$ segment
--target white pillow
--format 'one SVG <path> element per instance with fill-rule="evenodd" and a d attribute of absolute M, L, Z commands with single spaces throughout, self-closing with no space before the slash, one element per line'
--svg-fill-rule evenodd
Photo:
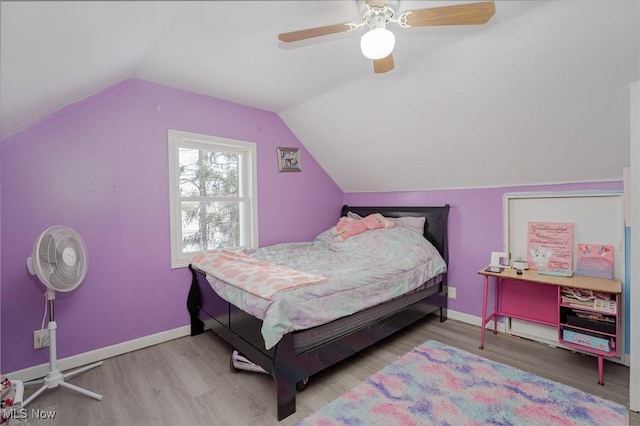
<path fill-rule="evenodd" d="M 396 225 L 407 229 L 417 233 L 422 236 L 424 235 L 424 229 L 426 218 L 424 217 L 417 217 L 405 216 L 407 217 L 392 218 L 388 218 L 397 224 Z"/>

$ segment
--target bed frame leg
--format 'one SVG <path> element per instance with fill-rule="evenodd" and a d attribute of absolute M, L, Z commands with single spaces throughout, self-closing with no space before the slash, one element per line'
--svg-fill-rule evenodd
<path fill-rule="evenodd" d="M 204 323 L 199 318 L 199 308 L 201 301 L 201 295 L 200 288 L 198 284 L 197 276 L 195 271 L 191 265 L 188 266 L 192 274 L 192 282 L 187 301 L 187 308 L 189 312 L 191 321 L 191 336 L 195 336 L 204 332 Z"/>
<path fill-rule="evenodd" d="M 440 322 L 445 322 L 447 319 L 448 318 L 447 313 L 447 308 L 445 307 L 441 307 L 440 310 Z"/>
<path fill-rule="evenodd" d="M 277 417 L 279 421 L 291 415 L 296 412 L 296 384 L 284 377 L 275 377 L 277 391 Z"/>
<path fill-rule="evenodd" d="M 296 391 L 297 393 L 296 383 L 299 379 L 300 374 L 298 374 L 297 363 L 292 334 L 288 332 L 278 343 L 274 356 L 272 374 L 276 384 L 277 394 L 277 419 L 281 420 L 296 412 Z"/>
<path fill-rule="evenodd" d="M 446 321 L 448 317 L 447 311 L 448 301 L 448 286 L 445 281 L 440 285 L 442 285 L 439 297 L 440 297 L 440 322 Z"/>

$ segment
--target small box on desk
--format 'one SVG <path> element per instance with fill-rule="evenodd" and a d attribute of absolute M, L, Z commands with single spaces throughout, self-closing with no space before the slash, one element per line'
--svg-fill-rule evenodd
<path fill-rule="evenodd" d="M 563 332 L 563 339 L 567 342 L 603 351 L 608 352 L 611 350 L 611 345 L 609 340 L 602 338 L 582 333 L 576 332 L 572 330 L 564 329 Z"/>

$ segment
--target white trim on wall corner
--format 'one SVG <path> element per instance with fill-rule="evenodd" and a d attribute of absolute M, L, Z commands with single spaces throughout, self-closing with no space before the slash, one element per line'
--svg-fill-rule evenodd
<path fill-rule="evenodd" d="M 631 257 L 637 259 L 640 252 L 640 198 L 638 188 L 640 188 L 640 80 L 630 84 L 630 134 L 631 196 Z M 633 327 L 630 337 L 630 375 L 629 406 L 632 411 L 640 412 L 640 329 Z M 636 262 L 632 262 L 631 271 L 630 306 L 634 307 L 631 311 L 630 324 L 640 324 L 640 265 Z"/>
<path fill-rule="evenodd" d="M 58 368 L 63 371 L 79 367 L 96 362 L 165 342 L 190 335 L 191 327 L 188 325 L 177 328 L 106 347 L 58 360 Z M 5 374 L 10 378 L 15 380 L 28 381 L 40 378 L 47 375 L 49 368 L 49 363 L 46 363 Z"/>

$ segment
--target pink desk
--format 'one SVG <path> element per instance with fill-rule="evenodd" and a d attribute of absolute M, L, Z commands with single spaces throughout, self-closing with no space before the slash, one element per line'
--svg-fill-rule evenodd
<path fill-rule="evenodd" d="M 517 275 L 515 269 L 508 268 L 500 273 L 487 272 L 483 269 L 478 272 L 484 279 L 480 349 L 484 348 L 486 325 L 489 321 L 494 320 L 493 333 L 497 335 L 497 321 L 499 317 L 509 317 L 546 325 L 558 328 L 559 342 L 566 346 L 598 355 L 599 384 L 603 384 L 603 356 L 615 356 L 617 352 L 617 343 L 619 335 L 619 296 L 622 290 L 622 286 L 620 280 L 613 280 L 575 275 L 571 277 L 562 277 L 538 274 L 537 270 L 525 270 L 522 275 Z M 568 330 L 590 334 L 593 330 L 568 325 L 562 320 L 561 309 L 584 309 L 562 302 L 562 290 L 566 287 L 612 294 L 616 304 L 616 312 L 608 315 L 615 319 L 616 327 L 616 332 L 611 334 L 605 333 L 597 333 L 603 337 L 612 341 L 612 347 L 609 351 L 574 344 L 563 339 L 563 331 Z M 490 277 L 494 277 L 494 302 L 493 310 L 488 316 L 487 309 Z M 601 315 L 603 311 L 593 311 Z M 505 289 L 509 290 L 506 294 Z"/>

